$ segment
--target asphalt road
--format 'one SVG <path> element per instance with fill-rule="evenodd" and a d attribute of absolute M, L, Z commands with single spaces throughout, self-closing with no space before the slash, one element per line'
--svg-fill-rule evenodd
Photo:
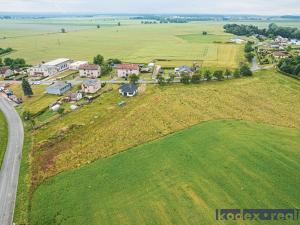
<path fill-rule="evenodd" d="M 10 102 L 9 102 L 4 98 L 0 96 L 0 109 L 4 114 L 7 120 L 8 126 L 9 131 L 7 148 L 0 172 L 0 225 L 11 225 L 13 221 L 13 216 L 15 205 L 19 174 L 20 164 L 21 159 L 24 136 L 24 134 L 22 122 L 18 114 Z"/>

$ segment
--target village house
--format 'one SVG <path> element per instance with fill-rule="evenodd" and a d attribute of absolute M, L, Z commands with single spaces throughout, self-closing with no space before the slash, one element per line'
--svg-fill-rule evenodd
<path fill-rule="evenodd" d="M 180 68 L 175 68 L 175 73 L 178 75 L 185 74 L 190 75 L 194 72 L 192 68 L 189 67 L 184 65 L 185 66 L 178 67 Z"/>
<path fill-rule="evenodd" d="M 12 76 L 14 73 L 9 67 L 4 67 L 0 68 L 0 77 L 4 77 L 4 78 Z"/>
<path fill-rule="evenodd" d="M 278 59 L 288 58 L 286 57 L 288 57 L 288 53 L 280 51 L 275 51 L 273 54 L 274 57 Z"/>
<path fill-rule="evenodd" d="M 47 77 L 55 75 L 69 69 L 69 66 L 72 62 L 72 60 L 65 58 L 60 58 L 46 63 L 37 65 L 30 68 L 28 70 L 29 75 L 35 77 Z"/>
<path fill-rule="evenodd" d="M 84 64 L 86 65 L 82 65 L 79 67 L 79 71 L 80 77 L 97 78 L 101 76 L 101 67 L 99 65 L 91 64 Z"/>
<path fill-rule="evenodd" d="M 90 80 L 85 80 L 82 85 L 82 92 L 86 93 L 93 94 L 100 90 L 101 88 L 101 82 L 99 80 L 95 79 L 88 79 Z"/>
<path fill-rule="evenodd" d="M 82 93 L 80 92 L 76 92 L 74 93 L 69 93 L 67 97 L 67 100 L 70 101 L 80 101 L 83 97 Z"/>
<path fill-rule="evenodd" d="M 136 85 L 132 84 L 123 84 L 119 89 L 119 93 L 123 95 L 124 96 L 131 97 L 135 96 L 138 92 L 138 89 Z"/>
<path fill-rule="evenodd" d="M 63 82 L 55 82 L 55 83 L 47 87 L 46 92 L 49 94 L 58 95 L 62 95 L 66 92 L 71 89 L 72 86 L 71 83 Z"/>
<path fill-rule="evenodd" d="M 71 63 L 69 67 L 70 70 L 79 70 L 80 66 L 86 65 L 89 63 L 86 61 L 77 61 L 72 63 Z"/>
<path fill-rule="evenodd" d="M 136 64 L 120 64 L 116 65 L 116 66 L 118 77 L 125 78 L 126 78 L 131 75 L 134 74 L 139 75 L 140 71 L 140 69 L 138 65 Z"/>

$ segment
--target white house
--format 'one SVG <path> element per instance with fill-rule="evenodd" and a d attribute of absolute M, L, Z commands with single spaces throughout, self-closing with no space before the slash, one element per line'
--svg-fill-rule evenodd
<path fill-rule="evenodd" d="M 72 60 L 65 58 L 60 58 L 46 63 L 37 65 L 28 69 L 28 73 L 32 76 L 37 77 L 45 77 L 52 76 L 69 69 L 69 67 L 72 62 Z"/>
<path fill-rule="evenodd" d="M 139 75 L 140 71 L 140 69 L 138 65 L 136 64 L 120 64 L 116 65 L 116 66 L 118 77 L 122 77 L 125 78 L 129 76 L 130 75 L 134 74 Z"/>
<path fill-rule="evenodd" d="M 77 61 L 72 63 L 71 63 L 69 67 L 70 70 L 79 70 L 79 68 L 80 66 L 88 64 L 88 61 Z"/>
<path fill-rule="evenodd" d="M 79 67 L 79 71 L 80 77 L 96 78 L 101 76 L 101 67 L 99 65 L 91 64 L 84 64 L 86 65 L 82 65 Z"/>

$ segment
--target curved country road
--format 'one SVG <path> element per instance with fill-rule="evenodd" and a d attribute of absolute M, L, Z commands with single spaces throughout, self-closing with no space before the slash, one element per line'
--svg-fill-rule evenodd
<path fill-rule="evenodd" d="M 0 171 L 0 225 L 11 225 L 13 221 L 13 216 L 16 198 L 19 174 L 20 164 L 21 159 L 24 136 L 24 132 L 22 122 L 18 114 L 12 105 L 7 100 L 0 96 L 0 109 L 4 114 L 7 120 L 9 133 L 7 147 L 1 170 Z"/>

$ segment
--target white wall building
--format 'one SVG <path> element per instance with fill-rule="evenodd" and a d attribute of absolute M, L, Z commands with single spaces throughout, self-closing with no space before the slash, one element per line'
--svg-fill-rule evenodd
<path fill-rule="evenodd" d="M 116 66 L 118 77 L 122 77 L 124 78 L 129 76 L 133 74 L 139 75 L 140 71 L 140 69 L 138 65 L 136 64 L 120 64 L 116 65 Z"/>
<path fill-rule="evenodd" d="M 88 64 L 88 61 L 78 61 L 71 63 L 69 67 L 70 70 L 79 70 L 80 66 Z"/>
<path fill-rule="evenodd" d="M 82 65 L 79 67 L 79 71 L 80 77 L 97 78 L 101 76 L 101 67 L 99 65 L 89 64 L 85 64 L 87 65 Z"/>
<path fill-rule="evenodd" d="M 39 77 L 45 77 L 52 76 L 69 69 L 69 67 L 72 62 L 72 60 L 65 58 L 60 58 L 46 63 L 37 65 L 28 69 L 28 73 L 32 76 Z"/>

